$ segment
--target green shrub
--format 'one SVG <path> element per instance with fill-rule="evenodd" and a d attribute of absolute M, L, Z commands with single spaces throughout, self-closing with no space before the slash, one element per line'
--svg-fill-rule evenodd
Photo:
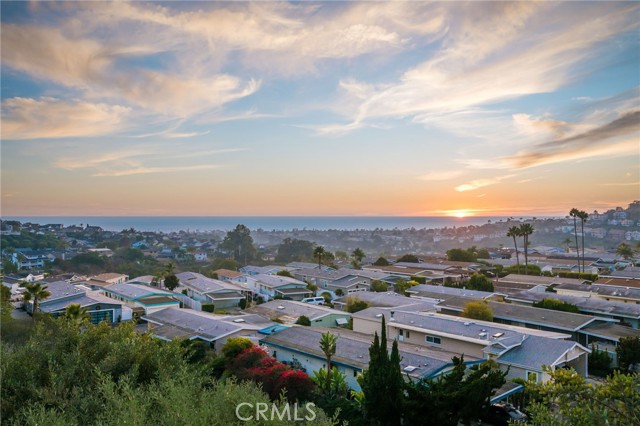
<path fill-rule="evenodd" d="M 212 313 L 215 311 L 215 306 L 212 304 L 203 304 L 201 305 L 202 311 Z"/>

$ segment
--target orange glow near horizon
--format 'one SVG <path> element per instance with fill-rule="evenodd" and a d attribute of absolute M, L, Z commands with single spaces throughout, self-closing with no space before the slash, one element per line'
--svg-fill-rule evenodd
<path fill-rule="evenodd" d="M 448 211 L 448 216 L 460 218 L 464 218 L 466 217 L 473 216 L 473 213 L 469 210 L 461 209 L 463 210 L 453 210 L 449 212 Z"/>

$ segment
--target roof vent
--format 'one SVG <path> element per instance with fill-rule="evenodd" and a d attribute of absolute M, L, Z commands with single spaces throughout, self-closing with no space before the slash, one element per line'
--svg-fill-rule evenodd
<path fill-rule="evenodd" d="M 486 337 L 487 335 L 487 333 L 486 332 L 483 332 L 479 333 L 479 336 L 482 337 Z"/>
<path fill-rule="evenodd" d="M 464 322 L 465 327 L 466 326 L 469 326 L 470 324 L 470 322 Z"/>
<path fill-rule="evenodd" d="M 245 322 L 245 320 L 240 318 L 241 319 L 236 319 L 232 321 L 235 323 L 241 323 Z"/>
<path fill-rule="evenodd" d="M 505 334 L 502 332 L 498 332 L 492 335 L 494 336 L 492 337 L 497 338 L 501 337 Z"/>
<path fill-rule="evenodd" d="M 277 309 L 282 310 L 286 309 L 285 308 L 284 306 L 280 305 L 277 307 Z"/>
<path fill-rule="evenodd" d="M 408 372 L 412 372 L 419 368 L 419 367 L 408 365 L 410 366 L 406 366 L 408 367 L 403 368 L 403 371 Z"/>
<path fill-rule="evenodd" d="M 380 318 L 383 317 L 383 314 L 380 313 L 375 315 L 376 318 Z"/>

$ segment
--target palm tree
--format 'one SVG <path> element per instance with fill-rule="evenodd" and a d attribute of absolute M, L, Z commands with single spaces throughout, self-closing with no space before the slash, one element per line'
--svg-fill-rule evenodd
<path fill-rule="evenodd" d="M 366 255 L 361 248 L 356 248 L 352 253 L 352 255 L 359 264 Z"/>
<path fill-rule="evenodd" d="M 519 255 L 517 247 L 517 242 L 516 238 L 522 236 L 520 232 L 520 228 L 516 226 L 513 226 L 509 228 L 507 233 L 507 237 L 512 237 L 514 242 L 515 249 L 517 261 L 518 274 L 520 272 L 519 265 Z"/>
<path fill-rule="evenodd" d="M 325 253 L 325 251 L 324 247 L 320 246 L 319 246 L 315 247 L 313 254 L 315 255 L 313 256 L 318 258 L 318 269 L 321 269 L 322 262 L 321 264 L 322 258 L 323 257 Z"/>
<path fill-rule="evenodd" d="M 562 243 L 565 247 L 566 252 L 569 253 L 570 251 L 570 245 L 571 241 L 570 238 L 565 238 Z"/>
<path fill-rule="evenodd" d="M 575 208 L 572 208 L 570 212 L 570 216 L 573 217 L 574 221 L 574 231 L 576 247 L 578 259 L 578 262 L 579 272 L 581 272 L 580 267 L 580 263 L 579 259 L 580 257 L 580 252 L 578 244 L 577 229 L 577 219 L 579 212 L 579 210 Z"/>
<path fill-rule="evenodd" d="M 626 260 L 633 258 L 634 252 L 630 245 L 627 244 L 623 242 L 624 243 L 620 243 L 617 247 L 616 254 L 622 257 Z"/>
<path fill-rule="evenodd" d="M 322 333 L 321 338 L 319 345 L 326 358 L 327 363 L 326 368 L 327 368 L 326 381 L 326 392 L 329 393 L 331 389 L 331 357 L 336 353 L 337 336 L 329 332 L 325 332 L 327 333 Z"/>
<path fill-rule="evenodd" d="M 589 215 L 586 211 L 580 211 L 577 213 L 577 217 L 581 220 L 581 230 L 582 258 L 582 272 L 585 272 L 585 261 L 584 256 L 585 258 L 584 236 L 584 223 L 586 222 Z"/>
<path fill-rule="evenodd" d="M 90 316 L 87 308 L 82 308 L 80 304 L 76 303 L 72 303 L 65 308 L 65 313 L 64 315 L 66 319 L 77 324 L 81 324 L 86 321 L 90 320 Z"/>
<path fill-rule="evenodd" d="M 528 275 L 528 238 L 534 231 L 534 227 L 530 224 L 525 224 L 527 223 L 520 225 L 520 232 L 524 239 L 525 266 L 525 275 Z"/>
<path fill-rule="evenodd" d="M 33 309 L 32 314 L 35 319 L 35 314 L 38 310 L 39 304 L 40 301 L 45 299 L 52 294 L 47 290 L 47 286 L 43 286 L 39 283 L 24 283 L 19 286 L 26 288 L 23 298 L 25 304 L 32 300 L 33 304 Z"/>

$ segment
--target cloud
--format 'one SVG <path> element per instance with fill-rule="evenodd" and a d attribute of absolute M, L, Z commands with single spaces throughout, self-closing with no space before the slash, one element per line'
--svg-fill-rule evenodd
<path fill-rule="evenodd" d="M 6 140 L 19 139 L 81 137 L 92 137 L 119 132 L 128 127 L 131 112 L 130 108 L 117 105 L 109 105 L 102 103 L 91 103 L 79 100 L 66 101 L 54 98 L 43 97 L 38 99 L 22 98 L 12 98 L 2 102 L 2 139 Z"/>
<path fill-rule="evenodd" d="M 594 51 L 618 34 L 638 28 L 637 13 L 639 5 L 617 4 L 615 8 L 602 4 L 592 4 L 579 10 L 556 3 L 513 2 L 503 3 L 465 3 L 461 18 L 448 17 L 448 32 L 441 42 L 442 47 L 435 55 L 403 73 L 395 82 L 372 85 L 350 80 L 341 82 L 342 97 L 338 108 L 351 122 L 341 127 L 331 123 L 321 130 L 335 132 L 354 130 L 375 121 L 387 118 L 408 119 L 449 130 L 455 128 L 455 124 L 466 126 L 467 115 L 459 115 L 464 111 L 478 111 L 496 103 L 529 95 L 552 92 L 573 81 L 580 73 L 575 70 L 586 60 L 597 62 Z M 483 128 L 477 125 L 473 130 L 476 135 L 490 139 L 496 132 L 490 123 Z M 344 105 L 350 105 L 346 113 Z"/>
<path fill-rule="evenodd" d="M 507 179 L 512 177 L 516 175 L 508 175 L 504 176 L 486 179 L 480 179 L 474 180 L 468 183 L 457 186 L 455 190 L 459 192 L 473 191 L 477 189 L 497 184 L 506 179 Z"/>
<path fill-rule="evenodd" d="M 464 171 L 458 170 L 448 170 L 446 171 L 433 171 L 423 175 L 417 177 L 421 180 L 432 181 L 441 181 L 453 179 L 462 175 Z"/>
<path fill-rule="evenodd" d="M 598 155 L 619 155 L 629 152 L 637 152 L 640 135 L 640 110 L 627 112 L 620 117 L 604 125 L 576 135 L 539 144 L 530 149 L 513 156 L 505 157 L 506 161 L 510 162 L 515 167 L 523 168 L 573 159 L 592 157 Z"/>
<path fill-rule="evenodd" d="M 209 170 L 222 167 L 219 165 L 193 165 L 191 166 L 156 167 L 136 167 L 123 170 L 114 170 L 99 172 L 91 175 L 95 177 L 117 177 L 135 175 L 157 173 L 169 173 L 190 171 L 203 170 Z"/>
<path fill-rule="evenodd" d="M 596 185 L 603 187 L 616 187 L 633 186 L 637 186 L 640 190 L 640 182 L 621 182 L 619 183 L 599 183 Z"/>

